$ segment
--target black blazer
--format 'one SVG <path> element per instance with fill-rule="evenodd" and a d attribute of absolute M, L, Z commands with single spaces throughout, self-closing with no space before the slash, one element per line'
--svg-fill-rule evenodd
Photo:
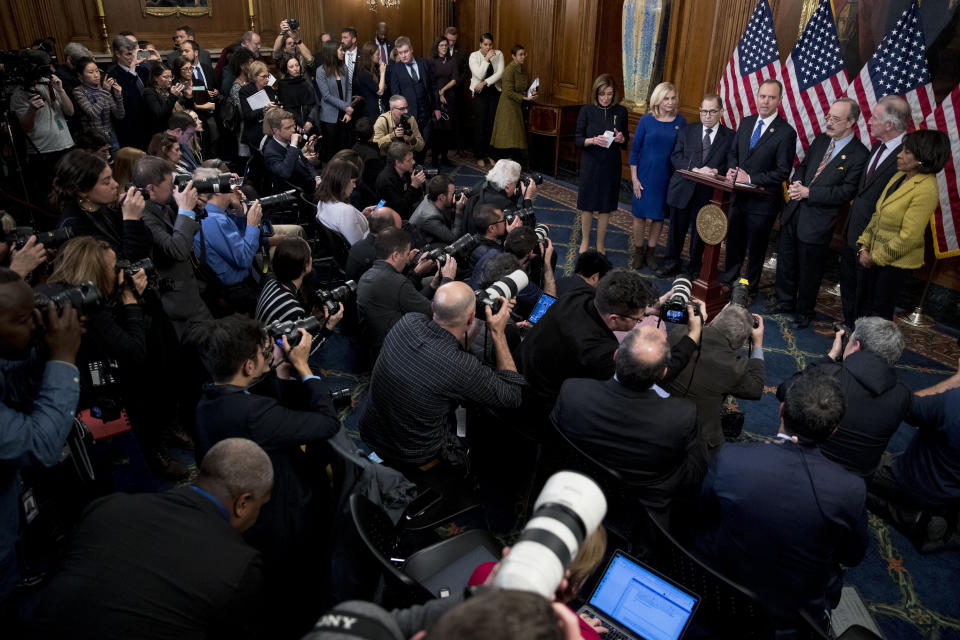
<path fill-rule="evenodd" d="M 728 155 L 735 136 L 734 130 L 718 123 L 718 128 L 706 159 L 702 158 L 702 141 L 704 128 L 701 123 L 691 123 L 686 125 L 677 137 L 670 159 L 674 169 L 690 169 L 705 166 L 717 169 L 719 178 L 724 176 L 727 170 Z M 706 203 L 712 195 L 712 188 L 690 181 L 678 173 L 673 173 L 668 186 L 666 201 L 669 206 L 679 208 L 687 207 L 696 193 L 695 203 Z"/>
<path fill-rule="evenodd" d="M 260 555 L 230 526 L 215 503 L 189 487 L 179 487 L 168 492 L 132 495 L 115 493 L 89 504 L 73 536 L 61 570 L 43 593 L 30 637 L 120 638 L 254 638 L 263 598 L 262 563 Z"/>
<path fill-rule="evenodd" d="M 388 81 L 391 95 L 403 95 L 407 100 L 409 113 L 417 118 L 422 130 L 423 123 L 417 115 L 421 113 L 428 121 L 438 101 L 437 89 L 434 85 L 432 67 L 425 58 L 414 58 L 419 76 L 424 85 L 425 101 L 422 105 L 418 103 L 413 81 L 404 64 L 399 62 L 390 63 L 388 70 Z"/>
<path fill-rule="evenodd" d="M 564 381 L 550 417 L 553 424 L 587 453 L 600 462 L 623 473 L 629 485 L 636 488 L 636 496 L 643 504 L 658 509 L 666 509 L 678 493 L 687 492 L 696 496 L 706 469 L 706 455 L 697 424 L 697 408 L 691 401 L 679 398 L 662 398 L 652 389 L 637 391 L 626 388 L 614 379 L 603 380 L 572 378 Z"/>
<path fill-rule="evenodd" d="M 280 178 L 288 181 L 302 191 L 309 197 L 313 198 L 316 191 L 316 171 L 303 154 L 297 147 L 290 146 L 284 147 L 272 137 L 269 137 L 263 145 L 263 153 L 264 165 L 267 171 Z"/>
<path fill-rule="evenodd" d="M 736 133 L 736 138 L 729 151 L 727 162 L 728 168 L 739 167 L 749 174 L 752 183 L 765 188 L 765 192 L 753 192 L 737 191 L 732 196 L 732 204 L 748 214 L 775 215 L 781 210 L 783 202 L 781 183 L 787 179 L 790 174 L 795 156 L 797 135 L 793 127 L 778 115 L 765 130 L 754 147 L 750 148 L 749 142 L 759 116 L 751 115 L 741 121 Z"/>
<path fill-rule="evenodd" d="M 848 247 L 855 249 L 857 245 L 857 240 L 863 232 L 875 212 L 877 202 L 884 189 L 897 170 L 896 165 L 896 158 L 902 147 L 902 144 L 893 149 L 883 161 L 876 168 L 868 181 L 866 175 L 875 152 L 881 143 L 878 141 L 872 148 L 862 172 L 855 195 L 848 214 L 846 226 L 846 242 Z"/>
<path fill-rule="evenodd" d="M 820 175 L 814 180 L 817 169 L 829 146 L 831 139 L 828 134 L 822 133 L 815 138 L 802 161 L 796 166 L 791 179 L 809 187 L 809 197 L 802 200 L 792 200 L 786 204 L 781 219 L 781 225 L 786 225 L 795 215 L 799 216 L 797 222 L 797 238 L 803 243 L 824 245 L 829 244 L 840 208 L 849 203 L 855 193 L 869 153 L 863 144 L 855 137 L 826 165 Z"/>
<path fill-rule="evenodd" d="M 795 623 L 800 609 L 805 609 L 818 620 L 830 601 L 832 607 L 838 602 L 842 583 L 839 565 L 856 566 L 863 558 L 867 545 L 866 490 L 864 481 L 823 456 L 815 446 L 804 446 L 778 439 L 773 443 L 727 444 L 721 448 L 712 462 L 704 482 L 701 497 L 700 532 L 697 537 L 697 545 L 715 568 L 732 580 L 757 593 L 778 624 Z"/>

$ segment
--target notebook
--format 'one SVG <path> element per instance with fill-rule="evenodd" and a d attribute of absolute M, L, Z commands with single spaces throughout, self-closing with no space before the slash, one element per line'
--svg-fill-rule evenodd
<path fill-rule="evenodd" d="M 603 637 L 607 640 L 677 640 L 682 637 L 691 620 L 700 601 L 700 597 L 619 550 L 614 554 L 587 603 L 577 611 L 601 619 L 609 631 Z"/>

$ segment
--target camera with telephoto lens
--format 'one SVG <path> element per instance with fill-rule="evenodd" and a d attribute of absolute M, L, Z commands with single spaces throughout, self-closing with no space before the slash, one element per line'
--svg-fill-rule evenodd
<path fill-rule="evenodd" d="M 7 234 L 6 242 L 11 243 L 13 249 L 18 250 L 22 249 L 26 244 L 31 236 L 36 236 L 36 242 L 44 245 L 44 248 L 57 248 L 73 237 L 74 235 L 73 229 L 69 227 L 61 227 L 51 231 L 39 232 L 30 227 L 17 227 Z"/>
<path fill-rule="evenodd" d="M 422 165 L 417 164 L 414 168 L 413 173 L 423 172 L 425 176 L 429 178 L 437 176 L 439 173 L 439 169 L 435 168 L 426 168 Z"/>
<path fill-rule="evenodd" d="M 263 197 L 259 199 L 261 207 L 264 211 L 271 209 L 278 209 L 293 203 L 297 202 L 297 190 L 292 189 L 277 194 Z"/>
<path fill-rule="evenodd" d="M 454 200 L 458 200 L 460 197 L 462 195 L 469 198 L 471 194 L 471 189 L 468 187 L 457 187 L 454 191 Z"/>
<path fill-rule="evenodd" d="M 425 254 L 423 259 L 427 259 L 436 261 L 438 266 L 442 268 L 446 263 L 448 256 L 453 256 L 471 251 L 477 246 L 477 241 L 475 237 L 469 234 L 466 234 L 446 247 L 436 248 Z"/>
<path fill-rule="evenodd" d="M 498 313 L 506 300 L 516 297 L 519 291 L 526 287 L 529 282 L 527 274 L 522 269 L 518 269 L 496 281 L 486 288 L 475 292 L 477 303 L 477 316 L 485 319 L 484 307 L 489 307 L 492 314 Z"/>
<path fill-rule="evenodd" d="M 549 227 L 544 224 L 538 224 L 533 228 L 540 244 L 544 244 L 549 237 Z"/>
<path fill-rule="evenodd" d="M 548 479 L 534 505 L 533 515 L 524 528 L 519 538 L 511 547 L 510 554 L 503 559 L 493 583 L 494 588 L 513 589 L 538 593 L 546 598 L 552 598 L 572 559 L 576 557 L 581 546 L 594 532 L 602 521 L 607 511 L 607 502 L 601 488 L 590 477 L 571 471 L 559 471 Z"/>
<path fill-rule="evenodd" d="M 513 223 L 516 218 L 520 219 L 524 226 L 535 223 L 535 215 L 532 207 L 517 207 L 503 210 L 504 217 L 508 225 Z"/>
<path fill-rule="evenodd" d="M 117 260 L 116 265 L 116 269 L 124 271 L 125 283 L 132 285 L 131 278 L 137 273 L 142 270 L 146 273 L 147 277 L 148 287 L 160 292 L 165 293 L 174 290 L 176 286 L 175 280 L 171 278 L 163 278 L 159 276 L 154 264 L 150 258 L 145 258 L 132 263 L 126 260 Z"/>
<path fill-rule="evenodd" d="M 747 310 L 749 302 L 749 281 L 745 278 L 740 278 L 731 288 L 730 304 L 739 306 Z M 759 320 L 751 315 L 754 329 L 759 327 Z"/>
<path fill-rule="evenodd" d="M 405 112 L 399 115 L 399 122 L 396 124 L 403 129 L 403 133 L 405 137 L 412 136 L 413 130 L 412 125 L 410 121 L 412 117 L 410 114 Z"/>
<path fill-rule="evenodd" d="M 691 298 L 691 280 L 686 276 L 683 275 L 676 277 L 672 285 L 673 294 L 661 305 L 659 318 L 662 321 L 678 324 L 687 324 L 689 321 L 689 316 L 687 308 Z M 699 314 L 699 310 L 694 306 L 695 313 Z"/>
<path fill-rule="evenodd" d="M 58 315 L 62 315 L 64 307 L 68 304 L 74 308 L 80 316 L 86 315 L 100 308 L 103 302 L 103 298 L 95 284 L 90 281 L 86 281 L 77 286 L 66 289 L 51 297 L 38 292 L 34 292 L 34 303 L 35 307 L 45 313 L 49 303 L 53 303 Z"/>
<path fill-rule="evenodd" d="M 524 190 L 525 189 L 529 188 L 531 181 L 538 186 L 543 183 L 543 176 L 538 173 L 531 173 L 529 174 L 521 174 L 519 181 L 523 186 Z"/>
<path fill-rule="evenodd" d="M 335 408 L 339 409 L 344 408 L 352 404 L 352 397 L 353 389 L 349 387 L 336 390 L 330 392 L 330 396 Z"/>
<path fill-rule="evenodd" d="M 286 338 L 288 346 L 292 349 L 300 343 L 302 336 L 299 330 L 302 328 L 312 335 L 316 335 L 321 330 L 322 326 L 321 322 L 316 318 L 312 316 L 307 317 L 294 321 L 277 321 L 267 325 L 266 330 L 271 339 L 279 346 L 282 346 L 282 338 Z"/>
<path fill-rule="evenodd" d="M 300 24 L 298 19 L 294 17 L 286 18 L 286 20 L 288 27 L 291 32 L 298 31 Z"/>
<path fill-rule="evenodd" d="M 230 173 L 220 173 L 218 176 L 206 178 L 195 178 L 189 174 L 177 174 L 174 178 L 174 183 L 177 189 L 182 191 L 191 180 L 193 180 L 193 185 L 198 194 L 221 194 L 231 193 L 234 187 L 240 186 L 241 182 Z"/>
<path fill-rule="evenodd" d="M 314 295 L 315 300 L 317 305 L 324 305 L 330 316 L 338 312 L 338 303 L 345 303 L 354 295 L 357 289 L 357 285 L 355 281 L 349 280 L 342 285 L 329 290 L 317 290 Z"/>

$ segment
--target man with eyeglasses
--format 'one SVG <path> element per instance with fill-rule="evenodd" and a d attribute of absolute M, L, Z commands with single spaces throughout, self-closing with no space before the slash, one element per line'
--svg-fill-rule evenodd
<path fill-rule="evenodd" d="M 479 263 L 489 252 L 502 252 L 504 240 L 508 233 L 514 229 L 522 226 L 522 220 L 517 216 L 512 222 L 507 223 L 503 211 L 492 204 L 484 203 L 476 207 L 473 214 L 473 232 L 478 243 L 471 253 L 461 271 L 458 275 L 458 279 L 465 279 L 471 276 Z"/>
<path fill-rule="evenodd" d="M 860 116 L 860 107 L 854 99 L 843 97 L 832 104 L 825 119 L 826 130 L 814 139 L 804 158 L 795 168 L 788 190 L 790 199 L 782 213 L 776 277 L 777 313 L 795 313 L 795 328 L 800 329 L 808 327 L 814 315 L 816 300 L 833 231 L 840 208 L 850 202 L 856 193 L 861 175 L 870 153 L 854 134 L 854 128 Z"/>
<path fill-rule="evenodd" d="M 374 124 L 373 142 L 379 147 L 381 155 L 385 155 L 390 144 L 394 142 L 402 142 L 409 145 L 415 153 L 424 150 L 425 143 L 415 118 L 411 117 L 407 118 L 408 108 L 407 100 L 401 95 L 394 95 L 389 100 L 389 110 L 378 117 Z M 405 131 L 404 119 L 406 119 L 406 125 L 410 127 L 409 136 Z"/>
<path fill-rule="evenodd" d="M 520 350 L 520 368 L 530 384 L 525 388 L 524 411 L 534 429 L 540 427 L 553 407 L 564 381 L 570 378 L 610 379 L 615 373 L 615 356 L 619 343 L 616 332 L 629 332 L 648 315 L 655 315 L 670 292 L 659 298 L 649 281 L 633 271 L 615 269 L 602 278 L 595 289 L 574 291 L 556 301 L 526 336 Z M 670 350 L 664 382 L 668 382 L 685 367 L 699 342 L 706 311 L 702 302 L 697 301 L 688 305 L 689 331 L 686 337 Z"/>
<path fill-rule="evenodd" d="M 727 169 L 727 158 L 734 135 L 734 131 L 720 123 L 723 106 L 722 97 L 713 93 L 707 93 L 702 99 L 700 111 L 700 124 L 688 123 L 678 136 L 671 157 L 671 164 L 675 170 L 684 169 L 710 176 L 725 176 Z M 662 266 L 655 274 L 659 277 L 672 276 L 680 271 L 681 254 L 688 229 L 690 234 L 689 264 L 683 272 L 697 278 L 701 268 L 704 244 L 697 231 L 695 221 L 698 211 L 710 201 L 713 191 L 711 187 L 694 182 L 677 173 L 673 173 L 668 186 L 666 202 L 670 208 L 670 219 L 667 257 Z"/>
<path fill-rule="evenodd" d="M 236 314 L 222 319 L 205 322 L 192 329 L 189 336 L 213 382 L 205 386 L 196 410 L 196 454 L 200 460 L 212 446 L 227 438 L 244 437 L 260 445 L 268 453 L 274 469 L 274 486 L 271 501 L 264 506 L 255 525 L 245 535 L 246 540 L 262 553 L 269 607 L 291 632 L 307 628 L 321 614 L 316 609 L 323 599 L 316 597 L 317 576 L 325 574 L 324 542 L 332 513 L 329 500 L 330 488 L 324 473 L 316 473 L 327 465 L 322 444 L 341 428 L 326 382 L 311 372 L 308 362 L 313 337 L 301 328 L 298 343 L 292 347 L 284 336 L 279 343 L 270 337 L 260 321 Z M 296 637 L 293 632 L 283 636 Z"/>

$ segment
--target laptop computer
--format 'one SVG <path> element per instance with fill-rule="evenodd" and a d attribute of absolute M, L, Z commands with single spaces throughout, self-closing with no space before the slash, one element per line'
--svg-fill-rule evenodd
<path fill-rule="evenodd" d="M 692 618 L 700 601 L 700 597 L 621 551 L 616 550 L 587 603 L 577 611 L 601 619 L 609 631 L 603 637 L 607 640 L 677 640 L 682 637 Z"/>

